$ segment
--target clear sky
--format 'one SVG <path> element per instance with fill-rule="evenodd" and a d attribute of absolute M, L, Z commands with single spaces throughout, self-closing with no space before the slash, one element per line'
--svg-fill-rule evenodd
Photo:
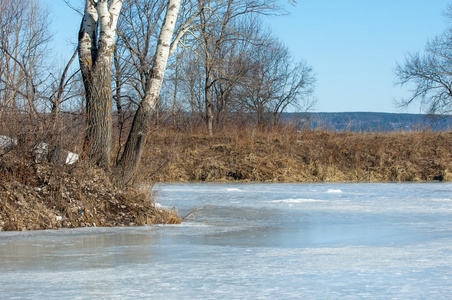
<path fill-rule="evenodd" d="M 313 67 L 318 79 L 316 93 L 318 103 L 315 110 L 321 112 L 365 111 L 384 112 L 400 112 L 393 101 L 408 96 L 408 88 L 393 85 L 396 79 L 393 72 L 397 62 L 403 63 L 407 53 L 423 50 L 427 41 L 446 29 L 447 24 L 443 14 L 451 0 L 298 0 L 297 7 L 289 8 L 291 15 L 269 20 L 276 33 L 289 48 L 296 59 L 304 59 Z M 420 112 L 420 104 L 417 104 L 402 112 Z"/>
<path fill-rule="evenodd" d="M 340 112 L 361 111 L 384 112 L 408 112 L 419 113 L 420 103 L 402 111 L 394 105 L 394 100 L 409 96 L 408 88 L 393 85 L 396 79 L 393 72 L 397 62 L 403 63 L 406 53 L 422 51 L 427 41 L 444 31 L 448 25 L 443 13 L 452 0 L 299 0 L 295 7 L 287 6 L 290 14 L 286 16 L 266 18 L 268 24 L 287 46 L 297 60 L 304 59 L 312 66 L 317 76 L 315 96 L 318 102 L 314 110 L 320 112 Z M 55 39 L 55 55 L 66 59 L 74 48 L 81 17 L 67 7 L 63 0 L 40 0 L 48 6 L 53 15 Z M 69 0 L 76 6 L 81 6 L 82 0 Z"/>

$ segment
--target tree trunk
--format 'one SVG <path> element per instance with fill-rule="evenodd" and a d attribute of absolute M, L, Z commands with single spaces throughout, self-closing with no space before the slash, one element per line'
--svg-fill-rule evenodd
<path fill-rule="evenodd" d="M 85 81 L 86 101 L 85 105 L 86 113 L 86 124 L 83 150 L 84 148 L 85 159 L 105 169 L 109 169 L 110 165 L 112 134 L 112 99 L 111 76 L 111 62 L 109 68 L 106 60 L 105 66 L 95 67 L 89 82 Z"/>
<path fill-rule="evenodd" d="M 122 155 L 113 172 L 114 181 L 118 185 L 122 186 L 128 183 L 134 176 L 138 168 L 150 123 L 150 119 L 154 111 L 158 101 L 166 67 L 170 50 L 171 42 L 179 10 L 181 0 L 169 0 L 166 14 L 160 34 L 153 66 L 150 83 L 147 87 L 145 95 L 134 117 L 131 130 Z"/>
<path fill-rule="evenodd" d="M 210 75 L 206 75 L 205 94 L 206 115 L 206 124 L 209 135 L 212 136 L 213 134 L 213 122 L 214 118 L 213 113 L 213 106 L 211 90 L 212 85 L 210 81 Z"/>
<path fill-rule="evenodd" d="M 85 159 L 88 163 L 94 164 L 108 170 L 110 165 L 112 134 L 112 90 L 111 83 L 113 50 L 115 46 L 115 39 L 117 22 L 122 4 L 122 0 L 112 0 L 108 8 L 108 0 L 97 0 L 99 1 L 86 0 L 85 5 L 85 11 L 79 34 L 79 61 L 85 88 L 86 112 L 86 116 L 84 144 L 83 150 Z M 99 40 L 97 40 L 98 31 L 100 33 Z"/>

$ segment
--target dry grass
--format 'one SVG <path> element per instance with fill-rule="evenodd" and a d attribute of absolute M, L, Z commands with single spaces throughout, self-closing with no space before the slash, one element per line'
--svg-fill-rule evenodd
<path fill-rule="evenodd" d="M 337 133 L 322 131 L 306 131 L 298 132 L 294 130 L 281 128 L 269 131 L 252 129 L 232 130 L 221 132 L 211 137 L 202 133 L 185 133 L 163 128 L 149 138 L 143 159 L 139 177 L 158 182 L 215 181 L 291 182 L 367 181 L 375 182 L 386 181 L 411 181 L 452 180 L 451 172 L 452 168 L 452 133 L 417 132 L 395 133 Z"/>
<path fill-rule="evenodd" d="M 321 182 L 344 181 L 424 181 L 439 180 L 452 181 L 452 134 L 427 132 L 383 133 L 339 133 L 306 130 L 300 132 L 290 128 L 258 129 L 251 127 L 225 129 L 211 137 L 202 131 L 191 128 L 184 131 L 162 126 L 149 136 L 142 158 L 141 168 L 135 178 L 135 182 L 177 182 L 200 181 L 225 182 L 233 181 L 254 182 Z M 41 142 L 74 151 L 80 148 L 80 128 L 71 124 L 64 126 L 44 120 L 21 120 L 2 118 L 0 125 L 0 134 L 19 138 L 20 145 L 14 149 L 0 150 L 0 230 L 23 230 L 89 226 L 125 226 L 161 223 L 174 224 L 182 221 L 175 210 L 170 211 L 156 208 L 150 190 L 125 189 L 116 189 L 103 171 L 86 167 L 81 164 L 70 166 L 39 160 L 33 154 L 33 148 Z"/>
<path fill-rule="evenodd" d="M 108 175 L 101 170 L 89 168 L 82 164 L 68 165 L 36 157 L 34 147 L 42 142 L 73 151 L 80 148 L 77 144 L 81 139 L 79 132 L 74 135 L 71 131 L 71 124 L 57 126 L 45 119 L 40 120 L 20 118 L 3 118 L 0 124 L 0 134 L 12 137 L 18 137 L 19 146 L 0 149 L 0 230 L 27 230 L 101 226 L 127 226 L 163 223 L 168 225 L 182 222 L 176 211 L 156 208 L 151 190 L 142 190 L 131 188 L 124 190 L 114 187 L 111 183 Z"/>
<path fill-rule="evenodd" d="M 143 190 L 131 189 L 122 190 L 114 187 L 110 182 L 108 176 L 101 170 L 82 168 L 65 169 L 61 166 L 47 163 L 36 164 L 29 169 L 28 181 L 24 181 L 22 177 L 17 177 L 17 165 L 14 161 L 2 159 L 0 179 L 0 230 L 27 230 L 84 227 L 150 225 L 159 223 L 170 224 L 180 223 L 181 219 L 175 211 L 157 208 L 151 194 Z"/>

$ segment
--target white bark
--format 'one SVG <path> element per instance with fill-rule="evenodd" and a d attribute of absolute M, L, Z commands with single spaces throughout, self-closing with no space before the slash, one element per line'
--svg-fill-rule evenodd
<path fill-rule="evenodd" d="M 100 41 L 105 43 L 106 49 L 107 51 L 111 50 L 114 46 L 115 42 L 116 30 L 118 19 L 122 5 L 123 0 L 114 0 L 110 5 L 109 9 L 107 0 L 98 0 L 97 11 L 99 15 L 100 29 Z"/>
<path fill-rule="evenodd" d="M 192 25 L 191 25 L 194 20 L 200 15 L 201 11 L 201 10 L 194 14 L 193 14 L 181 28 L 179 32 L 174 40 L 170 50 L 169 52 L 169 56 L 170 56 L 175 52 L 180 41 L 183 36 L 185 35 Z"/>
<path fill-rule="evenodd" d="M 181 0 L 169 0 L 166 14 L 160 34 L 155 56 L 150 83 L 147 87 L 145 96 L 140 105 L 135 115 L 131 130 L 122 155 L 115 168 L 114 175 L 116 183 L 121 186 L 130 181 L 136 173 L 141 157 L 147 134 L 149 128 L 150 118 L 155 108 L 158 101 L 168 59 L 170 50 L 172 37 L 177 19 Z"/>
<path fill-rule="evenodd" d="M 180 6 L 182 0 L 169 0 L 166 14 L 160 34 L 153 67 L 153 74 L 147 91 L 145 97 L 142 101 L 142 105 L 145 110 L 153 110 L 157 103 L 160 93 L 161 88 L 168 59 L 170 52 L 171 42 L 173 35 L 175 26 L 177 19 Z"/>
<path fill-rule="evenodd" d="M 121 0 L 115 0 L 111 2 L 110 7 L 108 7 L 108 0 L 86 0 L 84 16 L 80 32 L 79 43 L 79 50 L 80 56 L 86 59 L 90 56 L 92 56 L 94 51 L 99 47 L 99 50 L 107 52 L 111 57 L 113 53 L 112 50 L 115 44 L 116 29 L 119 16 L 123 1 Z M 99 41 L 97 41 L 97 31 L 99 25 L 100 32 Z M 85 62 L 92 67 L 93 61 L 90 60 Z"/>
<path fill-rule="evenodd" d="M 97 10 L 96 10 L 94 1 L 90 0 L 86 0 L 84 16 L 81 27 L 80 34 L 79 39 L 79 53 L 81 58 L 85 60 L 89 59 L 89 61 L 85 61 L 88 65 L 92 65 L 91 55 L 94 46 L 96 46 L 92 44 L 96 41 L 96 37 L 98 16 Z"/>
<path fill-rule="evenodd" d="M 85 12 L 79 35 L 79 59 L 85 87 L 86 109 L 86 125 L 84 146 L 84 150 L 87 161 L 109 169 L 110 165 L 112 130 L 112 98 L 111 75 L 113 55 L 115 44 L 116 28 L 123 0 L 86 0 L 85 5 Z"/>

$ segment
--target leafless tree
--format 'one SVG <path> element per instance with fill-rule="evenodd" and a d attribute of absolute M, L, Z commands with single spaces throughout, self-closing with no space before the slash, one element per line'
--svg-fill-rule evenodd
<path fill-rule="evenodd" d="M 161 25 L 164 11 L 167 3 L 162 0 L 132 0 L 124 3 L 118 23 L 118 36 L 116 44 L 114 56 L 113 83 L 113 97 L 116 104 L 116 109 L 118 121 L 118 150 L 116 160 L 119 160 L 122 149 L 122 138 L 124 134 L 124 125 L 127 119 L 131 118 L 138 107 L 141 99 L 143 99 L 146 91 L 146 87 L 149 83 L 151 78 L 152 64 L 155 54 L 155 46 L 158 42 L 158 35 Z"/>
<path fill-rule="evenodd" d="M 260 126 L 270 123 L 278 123 L 282 112 L 286 110 L 289 106 L 293 106 L 299 110 L 306 110 L 313 105 L 312 93 L 315 82 L 315 77 L 312 69 L 304 62 L 295 63 L 291 57 L 286 47 L 275 39 L 265 45 L 255 47 L 254 55 L 251 58 L 253 65 L 240 87 L 239 95 L 246 110 L 255 114 L 257 123 Z"/>
<path fill-rule="evenodd" d="M 176 23 L 181 2 L 180 0 L 169 0 L 167 7 L 165 17 L 159 35 L 159 41 L 157 45 L 153 62 L 150 80 L 146 87 L 146 91 L 144 97 L 141 101 L 134 118 L 130 132 L 121 158 L 116 165 L 114 171 L 113 176 L 115 180 L 119 185 L 123 185 L 131 180 L 135 174 L 138 167 L 150 124 L 149 120 L 157 104 L 159 98 L 168 59 L 171 49 L 173 35 Z"/>
<path fill-rule="evenodd" d="M 214 121 L 215 103 L 213 96 L 216 82 L 223 78 L 221 69 L 225 62 L 226 58 L 222 49 L 233 39 L 244 39 L 249 38 L 236 26 L 243 23 L 238 20 L 247 17 L 252 14 L 261 14 L 276 13 L 279 8 L 273 0 L 227 0 L 221 1 L 199 0 L 200 10 L 200 17 L 196 29 L 199 45 L 198 49 L 200 57 L 203 59 L 204 69 L 204 90 L 205 112 L 205 121 L 209 133 L 213 134 Z M 219 102 L 221 109 L 221 98 Z"/>
<path fill-rule="evenodd" d="M 398 85 L 407 85 L 412 89 L 412 93 L 411 97 L 398 101 L 399 107 L 405 107 L 418 100 L 421 102 L 422 106 L 426 107 L 428 113 L 433 114 L 442 114 L 447 115 L 452 112 L 452 26 L 442 34 L 436 37 L 426 45 L 424 53 L 416 53 L 407 55 L 405 62 L 396 66 L 395 71 Z M 452 21 L 452 5 L 450 5 L 446 13 L 447 17 Z"/>
<path fill-rule="evenodd" d="M 205 0 L 193 1 L 187 0 L 182 3 L 181 21 L 177 22 L 181 0 L 156 1 L 136 0 L 123 6 L 125 18 L 123 24 L 120 17 L 123 1 L 117 0 L 86 0 L 84 16 L 79 36 L 79 59 L 86 95 L 86 130 L 84 142 L 84 153 L 88 162 L 101 166 L 108 170 L 110 166 L 112 103 L 115 95 L 118 110 L 122 109 L 123 92 L 130 94 L 133 87 L 137 108 L 123 152 L 112 171 L 113 180 L 119 185 L 123 185 L 131 180 L 137 169 L 150 125 L 150 120 L 159 102 L 164 76 L 169 57 L 179 43 L 201 41 L 201 46 L 192 48 L 203 49 L 198 56 L 204 59 L 205 67 L 204 80 L 204 91 L 209 131 L 212 132 L 210 123 L 211 117 L 213 86 L 225 73 L 214 67 L 214 62 L 221 63 L 221 47 L 236 29 L 233 21 L 244 15 L 251 13 L 266 13 L 275 10 L 274 0 L 223 0 L 217 1 Z M 114 58 L 116 29 L 117 22 L 121 22 L 120 43 L 124 52 L 120 52 L 118 47 Z M 229 87 L 222 90 L 217 88 L 218 94 L 227 95 Z M 181 40 L 187 32 L 192 39 Z M 114 63 L 116 76 L 112 77 L 112 67 Z M 111 78 L 116 81 L 112 85 Z M 177 34 L 173 37 L 175 30 Z"/>
<path fill-rule="evenodd" d="M 120 0 L 112 0 L 111 2 L 106 0 L 86 0 L 83 19 L 79 33 L 78 51 L 79 55 L 79 62 L 85 88 L 85 95 L 86 125 L 83 151 L 86 161 L 100 166 L 106 169 L 110 169 L 110 163 L 112 136 L 112 105 L 113 97 L 111 84 L 113 55 L 115 46 L 116 30 L 119 15 L 123 2 Z"/>
<path fill-rule="evenodd" d="M 0 103 L 3 111 L 14 108 L 23 111 L 27 111 L 33 114 L 37 114 L 39 105 L 38 101 L 42 99 L 41 91 L 46 87 L 48 76 L 47 51 L 47 47 L 50 40 L 48 12 L 39 5 L 36 1 L 30 0 L 20 0 L 16 1 L 8 0 L 2 0 L 0 3 L 1 14 L 0 25 Z"/>
<path fill-rule="evenodd" d="M 433 114 L 439 113 L 442 114 L 450 114 L 452 111 L 452 36 L 448 33 L 436 38 L 427 45 L 424 54 L 412 54 L 407 57 L 403 65 L 397 65 L 395 72 L 398 79 L 398 84 L 402 85 L 411 84 L 412 88 L 412 96 L 406 99 L 402 99 L 399 103 L 400 107 L 405 107 L 418 100 L 427 107 L 428 113 Z"/>

